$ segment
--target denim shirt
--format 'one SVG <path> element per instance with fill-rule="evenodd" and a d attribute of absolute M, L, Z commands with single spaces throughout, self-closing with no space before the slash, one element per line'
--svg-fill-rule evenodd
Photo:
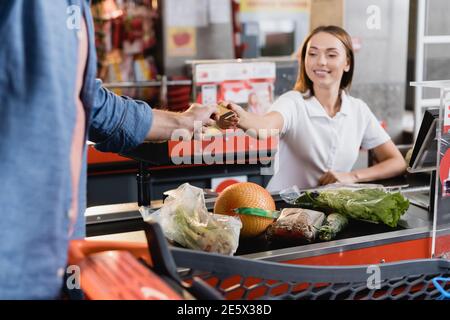
<path fill-rule="evenodd" d="M 0 0 L 0 265 L 0 299 L 44 299 L 58 297 L 66 270 L 70 220 L 68 216 L 72 198 L 70 167 L 70 150 L 76 115 L 75 92 L 79 38 L 77 29 L 73 27 L 77 7 L 84 16 L 89 36 L 89 51 L 81 98 L 86 112 L 86 138 L 96 143 L 96 148 L 102 151 L 118 152 L 133 148 L 143 141 L 152 123 L 152 110 L 146 103 L 115 95 L 104 88 L 96 76 L 96 58 L 93 22 L 87 0 Z M 84 214 L 86 199 L 86 151 L 85 147 L 79 190 L 79 211 L 75 237 L 83 237 L 85 232 Z"/>

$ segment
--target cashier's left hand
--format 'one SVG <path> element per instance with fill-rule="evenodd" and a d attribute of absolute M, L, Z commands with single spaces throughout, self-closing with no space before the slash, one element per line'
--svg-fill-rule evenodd
<path fill-rule="evenodd" d="M 319 185 L 325 185 L 338 182 L 339 183 L 347 183 L 349 184 L 358 182 L 357 181 L 356 176 L 351 172 L 343 172 L 327 171 L 319 180 Z"/>

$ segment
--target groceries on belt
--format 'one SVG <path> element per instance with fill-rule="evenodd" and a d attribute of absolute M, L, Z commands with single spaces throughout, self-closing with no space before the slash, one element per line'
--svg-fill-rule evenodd
<path fill-rule="evenodd" d="M 268 228 L 267 233 L 268 238 L 272 240 L 280 239 L 289 240 L 301 240 L 312 241 L 316 238 L 318 231 L 324 221 L 325 215 L 321 212 L 312 210 L 297 208 L 287 208 L 282 210 L 280 217 Z"/>
<path fill-rule="evenodd" d="M 396 227 L 399 220 L 409 207 L 409 202 L 400 192 L 391 193 L 379 188 L 372 189 L 359 189 L 355 190 L 341 189 L 326 189 L 319 191 L 305 191 L 295 202 L 296 205 L 305 208 L 320 210 L 327 212 L 337 212 L 351 218 L 376 223 L 383 223 L 392 227 Z"/>

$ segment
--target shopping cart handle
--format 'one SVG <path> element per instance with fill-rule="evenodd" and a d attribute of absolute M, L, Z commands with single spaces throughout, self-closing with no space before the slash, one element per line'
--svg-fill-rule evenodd
<path fill-rule="evenodd" d="M 149 222 L 145 224 L 144 229 L 146 235 L 149 252 L 150 256 L 152 260 L 152 269 L 158 274 L 167 276 L 180 283 L 181 279 L 179 278 L 176 265 L 169 248 L 163 232 L 159 224 L 155 222 Z"/>
<path fill-rule="evenodd" d="M 224 300 L 224 298 L 217 290 L 213 288 L 201 279 L 197 277 L 193 277 L 193 281 L 190 286 L 186 289 L 195 297 L 200 300 Z"/>
<path fill-rule="evenodd" d="M 176 265 L 162 230 L 159 224 L 155 222 L 147 222 L 144 228 L 146 236 L 150 255 L 152 260 L 152 268 L 155 273 L 166 276 L 177 282 L 182 287 L 191 293 L 195 298 L 205 300 L 224 300 L 223 296 L 215 289 L 198 277 L 194 277 L 192 283 L 188 284 L 181 279 L 178 274 Z"/>
<path fill-rule="evenodd" d="M 442 298 L 450 299 L 450 293 L 445 290 L 444 286 L 439 283 L 439 281 L 442 281 L 445 285 L 445 283 L 450 282 L 450 278 L 436 277 L 437 278 L 433 278 L 432 281 L 434 285 L 442 295 L 441 299 Z"/>

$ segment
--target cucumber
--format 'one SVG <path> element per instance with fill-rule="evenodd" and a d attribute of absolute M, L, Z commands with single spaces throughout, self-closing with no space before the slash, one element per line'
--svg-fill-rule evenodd
<path fill-rule="evenodd" d="M 345 216 L 341 214 L 337 213 L 332 213 L 327 216 L 327 217 L 323 225 L 320 227 L 319 232 L 319 238 L 322 240 L 328 241 L 335 238 L 336 234 L 345 228 L 348 223 L 348 218 Z"/>

